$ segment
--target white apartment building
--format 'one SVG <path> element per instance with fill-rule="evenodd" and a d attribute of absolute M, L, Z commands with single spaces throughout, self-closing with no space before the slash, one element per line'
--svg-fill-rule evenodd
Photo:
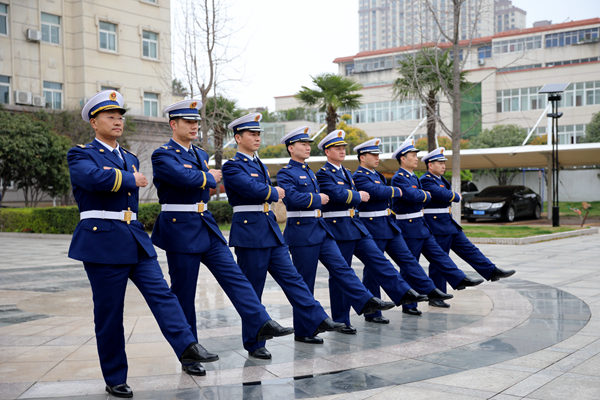
<path fill-rule="evenodd" d="M 512 5 L 512 1 L 508 0 L 496 0 L 495 3 L 494 22 L 495 26 L 494 32 L 499 33 L 505 31 L 519 29 L 526 29 L 526 11 Z"/>
<path fill-rule="evenodd" d="M 446 42 L 439 28 L 449 36 L 452 36 L 454 20 L 452 0 L 359 0 L 359 51 L 363 52 L 431 42 Z M 463 5 L 461 10 L 460 33 L 461 40 L 490 36 L 494 34 L 494 0 L 467 0 Z"/>
<path fill-rule="evenodd" d="M 516 124 L 524 128 L 532 128 L 540 117 L 547 105 L 546 95 L 537 94 L 539 90 L 545 83 L 570 83 L 559 106 L 564 115 L 559 121 L 559 137 L 561 143 L 578 143 L 585 132 L 585 127 L 594 113 L 600 112 L 600 44 L 599 40 L 600 18 L 585 20 L 505 32 L 460 43 L 462 48 L 459 58 L 465 61 L 464 69 L 468 71 L 467 80 L 477 84 L 466 105 L 464 101 L 461 119 L 464 130 L 481 116 L 481 122 L 466 134 L 467 138 L 498 124 Z M 351 76 L 364 85 L 361 109 L 349 112 L 353 124 L 366 131 L 369 136 L 382 138 L 382 151 L 393 152 L 417 127 L 425 117 L 423 105 L 417 100 L 398 100 L 393 97 L 392 84 L 397 77 L 395 66 L 398 60 L 415 51 L 413 45 L 400 48 L 363 52 L 354 55 L 336 58 L 333 62 L 339 65 L 339 74 Z M 293 96 L 276 97 L 276 110 L 290 109 L 300 105 Z M 451 127 L 451 110 L 446 100 L 441 96 L 439 113 L 446 125 Z M 547 121 L 545 116 L 536 130 L 539 135 L 546 133 Z M 416 138 L 424 136 L 426 129 L 424 123 L 416 133 Z M 441 49 L 449 44 L 440 43 Z"/>
<path fill-rule="evenodd" d="M 17 106 L 68 109 L 78 108 L 95 93 L 104 89 L 116 89 L 122 93 L 130 115 L 160 117 L 162 108 L 171 102 L 171 45 L 170 0 L 115 0 L 93 1 L 58 0 L 0 0 L 0 103 Z"/>

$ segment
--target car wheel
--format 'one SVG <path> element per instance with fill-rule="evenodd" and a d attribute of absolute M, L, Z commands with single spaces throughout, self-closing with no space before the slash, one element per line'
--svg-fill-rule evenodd
<path fill-rule="evenodd" d="M 511 222 L 513 222 L 515 218 L 515 210 L 513 206 L 510 206 L 507 211 L 505 217 L 506 221 Z"/>
<path fill-rule="evenodd" d="M 474 218 L 467 218 L 467 220 L 466 218 L 467 222 L 472 223 L 476 221 L 476 219 Z"/>
<path fill-rule="evenodd" d="M 541 215 L 541 208 L 540 204 L 536 204 L 534 212 L 534 218 L 536 219 L 540 219 Z"/>

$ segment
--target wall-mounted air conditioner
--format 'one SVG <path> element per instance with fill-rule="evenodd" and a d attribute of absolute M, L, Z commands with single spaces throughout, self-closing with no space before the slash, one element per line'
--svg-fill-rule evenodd
<path fill-rule="evenodd" d="M 32 103 L 32 93 L 30 92 L 16 90 L 15 92 L 14 90 L 14 100 L 15 104 L 26 105 L 31 105 Z"/>
<path fill-rule="evenodd" d="M 45 97 L 37 95 L 35 96 L 33 96 L 33 106 L 38 107 L 44 107 L 45 105 Z"/>
<path fill-rule="evenodd" d="M 42 40 L 42 32 L 40 31 L 35 30 L 31 29 L 27 29 L 26 34 L 27 36 L 27 40 L 33 42 L 38 42 Z"/>
<path fill-rule="evenodd" d="M 478 59 L 478 65 L 482 66 L 485 65 L 485 59 L 481 58 L 482 59 Z"/>

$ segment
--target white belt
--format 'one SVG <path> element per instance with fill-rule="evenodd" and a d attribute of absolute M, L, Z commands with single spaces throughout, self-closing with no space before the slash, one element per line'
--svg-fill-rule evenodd
<path fill-rule="evenodd" d="M 408 214 L 402 214 L 396 215 L 396 219 L 399 220 L 410 219 L 414 218 L 418 218 L 423 217 L 423 213 L 421 210 L 420 212 Z"/>
<path fill-rule="evenodd" d="M 249 205 L 235 206 L 233 207 L 233 211 L 234 213 L 241 212 L 262 212 L 267 213 L 272 210 L 271 209 L 271 205 L 268 203 L 262 203 L 264 204 L 256 205 Z"/>
<path fill-rule="evenodd" d="M 128 222 L 137 220 L 137 213 L 130 211 L 126 211 L 126 210 L 119 212 L 100 210 L 93 210 L 91 211 L 85 211 L 80 213 L 80 220 L 93 218 L 102 219 L 118 220 Z"/>
<path fill-rule="evenodd" d="M 202 203 L 190 204 L 161 204 L 161 211 L 172 212 L 204 212 L 209 210 L 206 203 L 200 202 Z"/>
<path fill-rule="evenodd" d="M 370 217 L 374 217 L 387 216 L 391 214 L 390 209 L 386 209 L 386 210 L 375 211 L 371 211 L 367 212 L 361 211 L 359 213 L 359 217 L 363 218 Z"/>
<path fill-rule="evenodd" d="M 451 209 L 449 208 L 427 208 L 423 210 L 424 215 L 425 214 L 447 214 L 451 213 Z"/>
<path fill-rule="evenodd" d="M 342 211 L 324 212 L 323 215 L 324 218 L 343 217 L 354 217 L 355 211 L 353 208 L 348 210 Z"/>
<path fill-rule="evenodd" d="M 317 210 L 305 211 L 288 211 L 287 213 L 287 217 L 290 218 L 297 218 L 310 217 L 317 218 L 321 217 L 321 211 L 322 210 L 318 209 Z"/>

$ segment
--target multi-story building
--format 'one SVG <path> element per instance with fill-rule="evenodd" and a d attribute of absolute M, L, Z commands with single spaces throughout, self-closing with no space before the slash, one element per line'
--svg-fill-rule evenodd
<path fill-rule="evenodd" d="M 498 33 L 510 30 L 521 29 L 526 29 L 526 11 L 512 5 L 512 1 L 508 0 L 496 0 L 495 3 L 494 22 L 495 26 L 495 33 Z"/>
<path fill-rule="evenodd" d="M 452 0 L 359 0 L 359 52 L 379 50 L 431 42 L 446 42 L 444 34 L 452 38 L 454 21 L 453 4 Z M 461 6 L 460 35 L 461 40 L 489 36 L 494 34 L 494 0 L 468 0 Z"/>
<path fill-rule="evenodd" d="M 79 107 L 95 93 L 103 89 L 116 89 L 122 92 L 131 115 L 162 116 L 161 108 L 171 102 L 171 50 L 170 5 L 168 0 L 107 0 L 100 2 L 74 1 L 0 0 L 0 103 L 57 109 L 70 109 Z"/>
<path fill-rule="evenodd" d="M 545 83 L 570 83 L 559 106 L 564 114 L 559 123 L 559 137 L 561 143 L 578 143 L 594 113 L 600 112 L 600 44 L 599 40 L 600 18 L 591 19 L 505 32 L 460 43 L 461 47 L 459 58 L 463 61 L 467 80 L 476 84 L 468 99 L 463 103 L 461 119 L 464 130 L 473 125 L 467 137 L 498 124 L 516 124 L 524 128 L 533 128 L 547 106 L 547 96 L 537 92 Z M 351 56 L 336 58 L 333 62 L 339 65 L 339 75 L 350 75 L 364 86 L 361 91 L 363 104 L 360 109 L 348 112 L 352 117 L 352 123 L 366 131 L 369 136 L 382 138 L 383 152 L 391 152 L 416 129 L 417 137 L 425 134 L 424 107 L 417 99 L 398 100 L 393 97 L 392 84 L 397 77 L 395 63 L 416 51 L 413 45 L 399 48 L 362 52 Z M 299 106 L 294 96 L 276 97 L 276 110 L 290 109 Z M 451 127 L 451 109 L 444 97 L 440 95 L 439 114 L 447 126 Z M 539 135 L 546 133 L 547 122 L 545 116 L 536 130 Z M 448 43 L 439 43 L 441 50 L 448 49 Z M 443 133 L 438 125 L 438 133 Z M 474 124 L 480 117 L 482 121 Z"/>

